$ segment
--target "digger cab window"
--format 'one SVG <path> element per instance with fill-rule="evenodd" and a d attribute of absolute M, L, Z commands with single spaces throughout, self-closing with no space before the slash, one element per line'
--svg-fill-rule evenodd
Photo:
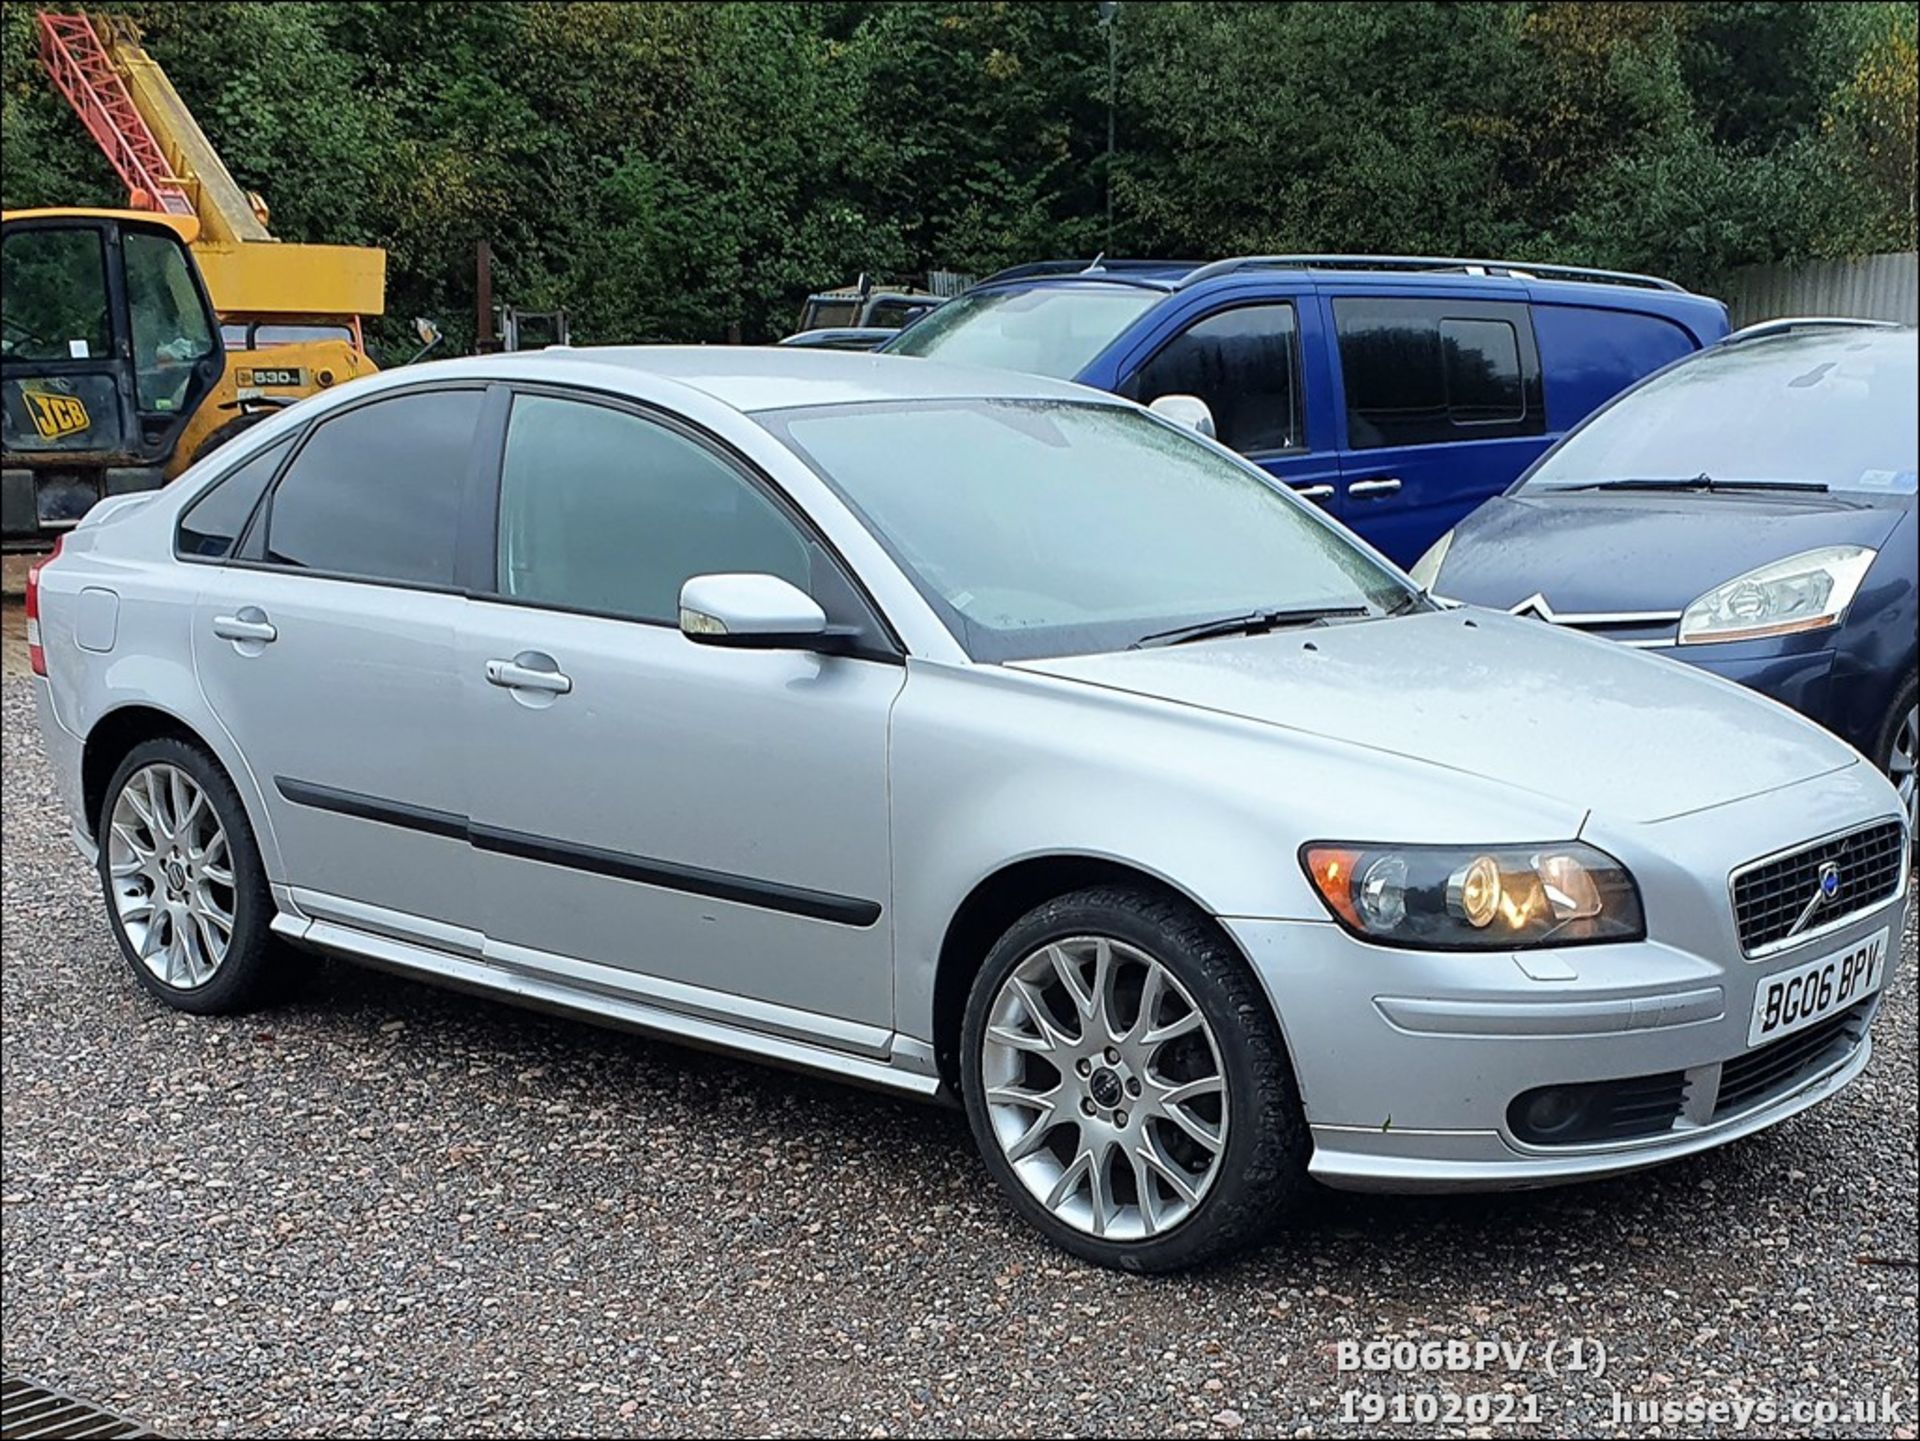
<path fill-rule="evenodd" d="M 213 332 L 182 247 L 170 237 L 130 230 L 123 239 L 138 410 L 176 413 L 182 409 L 196 363 L 214 349 Z"/>
<path fill-rule="evenodd" d="M 44 361 L 103 359 L 111 354 L 106 276 L 100 230 L 90 227 L 68 229 L 26 228 L 7 234 L 0 255 L 0 291 L 4 291 L 3 326 L 0 349 L 9 360 Z"/>

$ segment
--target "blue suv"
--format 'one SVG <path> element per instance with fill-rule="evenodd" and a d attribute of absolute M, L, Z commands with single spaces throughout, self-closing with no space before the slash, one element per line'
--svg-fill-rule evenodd
<path fill-rule="evenodd" d="M 1161 261 L 1049 261 L 1002 271 L 904 329 L 884 350 L 1067 378 L 1147 403 L 1173 394 L 1197 397 L 1209 408 L 1217 438 L 1329 510 L 1403 566 L 1478 505 L 1506 489 L 1551 443 L 1631 383 L 1728 334 L 1725 305 L 1659 278 L 1567 266 L 1431 258 L 1294 255 L 1241 257 L 1208 263 Z"/>

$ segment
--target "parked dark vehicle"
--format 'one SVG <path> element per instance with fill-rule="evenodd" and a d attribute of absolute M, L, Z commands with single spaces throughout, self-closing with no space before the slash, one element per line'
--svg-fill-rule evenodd
<path fill-rule="evenodd" d="M 1479 509 L 1416 564 L 1415 577 L 1445 597 L 1510 609 L 1672 656 L 1761 691 L 1830 728 L 1888 771 L 1916 825 L 1916 747 L 1920 734 L 1916 697 L 1916 472 L 1920 470 L 1920 350 L 1914 330 L 1869 323 L 1794 321 L 1756 327 L 1651 377 L 1573 431 L 1507 493 Z"/>
<path fill-rule="evenodd" d="M 1146 403 L 1174 394 L 1197 396 L 1209 408 L 1217 437 L 1325 508 L 1403 565 L 1477 505 L 1504 490 L 1554 440 L 1629 384 L 1727 334 L 1725 306 L 1654 277 L 1562 266 L 1445 259 L 1316 255 L 1243 257 L 1204 264 L 1188 261 L 1051 261 L 1003 271 L 948 303 L 887 344 L 887 352 L 1009 368 L 1077 381 Z"/>
<path fill-rule="evenodd" d="M 943 296 L 909 286 L 876 288 L 864 277 L 854 285 L 808 296 L 801 313 L 799 333 L 825 329 L 869 328 L 895 332 L 942 304 Z"/>

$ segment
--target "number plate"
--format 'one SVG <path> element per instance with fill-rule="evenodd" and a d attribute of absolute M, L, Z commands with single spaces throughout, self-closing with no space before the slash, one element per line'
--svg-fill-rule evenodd
<path fill-rule="evenodd" d="M 1758 987 L 1749 1032 L 1750 1047 L 1796 1031 L 1842 1009 L 1877 990 L 1882 983 L 1889 931 L 1885 929 L 1848 949 L 1764 979 Z"/>

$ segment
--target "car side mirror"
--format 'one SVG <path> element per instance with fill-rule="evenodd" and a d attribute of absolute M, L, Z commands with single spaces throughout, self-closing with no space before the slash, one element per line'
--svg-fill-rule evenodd
<path fill-rule="evenodd" d="M 722 573 L 694 576 L 683 583 L 679 603 L 679 629 L 689 640 L 702 644 L 740 648 L 773 649 L 820 649 L 829 637 L 827 615 L 818 603 L 791 583 L 770 574 Z"/>
<path fill-rule="evenodd" d="M 1189 427 L 1208 439 L 1217 439 L 1216 424 L 1210 408 L 1205 401 L 1195 395 L 1176 393 L 1161 396 L 1152 401 L 1148 408 L 1152 412 L 1178 424 Z"/>

